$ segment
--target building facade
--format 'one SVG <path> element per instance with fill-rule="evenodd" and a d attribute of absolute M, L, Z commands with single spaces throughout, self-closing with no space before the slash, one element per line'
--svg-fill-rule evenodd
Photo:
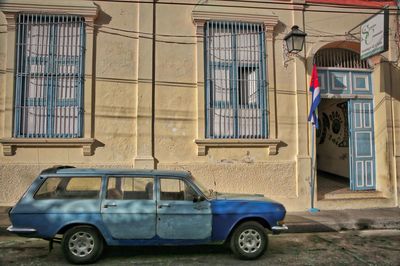
<path fill-rule="evenodd" d="M 4 0 L 0 2 L 0 144 L 0 205 L 13 205 L 42 169 L 55 165 L 71 165 L 79 167 L 106 167 L 176 169 L 188 170 L 207 187 L 217 191 L 263 194 L 284 203 L 288 210 L 304 210 L 310 207 L 311 148 L 315 146 L 316 172 L 315 206 L 321 209 L 371 208 L 399 206 L 399 152 L 400 77 L 398 67 L 399 51 L 397 6 L 395 2 L 323 0 L 225 1 L 161 1 L 153 2 L 121 0 L 86 1 Z M 385 6 L 389 11 L 388 51 L 366 59 L 360 59 L 360 42 L 367 37 L 360 36 L 360 24 Z M 312 141 L 312 127 L 307 121 L 311 98 L 308 89 L 313 64 L 317 65 L 322 98 L 319 110 L 319 129 Z M 287 53 L 284 38 L 294 24 L 308 34 L 303 50 L 295 56 Z"/>

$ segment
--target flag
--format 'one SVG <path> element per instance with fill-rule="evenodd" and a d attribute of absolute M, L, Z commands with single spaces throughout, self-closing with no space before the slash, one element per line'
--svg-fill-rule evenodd
<path fill-rule="evenodd" d="M 312 101 L 308 118 L 308 121 L 311 121 L 312 125 L 313 123 L 318 130 L 319 125 L 318 124 L 317 108 L 320 102 L 320 91 L 318 79 L 318 75 L 316 65 L 314 65 L 313 68 L 312 73 L 309 90 L 312 94 Z"/>

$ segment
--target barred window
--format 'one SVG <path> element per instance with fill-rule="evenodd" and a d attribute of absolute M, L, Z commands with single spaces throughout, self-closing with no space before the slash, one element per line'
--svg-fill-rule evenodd
<path fill-rule="evenodd" d="M 265 35 L 263 25 L 237 22 L 226 22 L 208 21 L 205 29 L 206 75 L 206 138 L 246 138 L 250 139 L 267 137 L 266 87 L 265 76 Z"/>
<path fill-rule="evenodd" d="M 82 136 L 82 121 L 83 113 L 82 106 L 83 102 L 84 54 L 85 47 L 84 40 L 85 31 L 83 18 L 78 16 L 65 15 L 19 14 L 17 19 L 16 48 L 15 117 L 14 137 L 31 138 L 73 138 Z"/>

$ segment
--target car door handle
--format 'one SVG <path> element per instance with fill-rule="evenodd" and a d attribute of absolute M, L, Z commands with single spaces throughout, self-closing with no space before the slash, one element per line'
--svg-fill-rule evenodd
<path fill-rule="evenodd" d="M 110 203 L 106 204 L 103 206 L 104 208 L 113 207 L 117 207 L 117 204 L 115 203 Z"/>
<path fill-rule="evenodd" d="M 166 208 L 170 207 L 170 204 L 161 204 L 157 207 L 160 208 Z"/>

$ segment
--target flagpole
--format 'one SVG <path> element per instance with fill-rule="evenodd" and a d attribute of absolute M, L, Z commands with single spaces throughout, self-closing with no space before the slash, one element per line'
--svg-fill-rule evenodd
<path fill-rule="evenodd" d="M 311 140 L 311 169 L 310 184 L 311 202 L 311 206 L 309 210 L 312 213 L 319 212 L 320 209 L 314 208 L 314 202 L 315 178 L 316 174 L 315 165 L 315 147 L 314 149 L 315 141 L 315 131 L 318 126 L 317 108 L 320 102 L 320 92 L 318 78 L 317 68 L 314 62 L 313 66 L 310 84 L 310 92 L 312 92 L 312 102 L 310 108 L 310 113 L 308 119 L 311 123 L 311 129 L 312 133 Z"/>
<path fill-rule="evenodd" d="M 311 206 L 309 210 L 308 211 L 312 213 L 320 212 L 319 211 L 319 209 L 315 208 L 314 207 L 314 198 L 315 172 L 316 172 L 315 169 L 314 146 L 315 140 L 315 125 L 314 123 L 310 123 L 312 124 L 311 132 L 312 130 L 311 141 L 311 176 L 310 180 L 311 196 Z"/>

